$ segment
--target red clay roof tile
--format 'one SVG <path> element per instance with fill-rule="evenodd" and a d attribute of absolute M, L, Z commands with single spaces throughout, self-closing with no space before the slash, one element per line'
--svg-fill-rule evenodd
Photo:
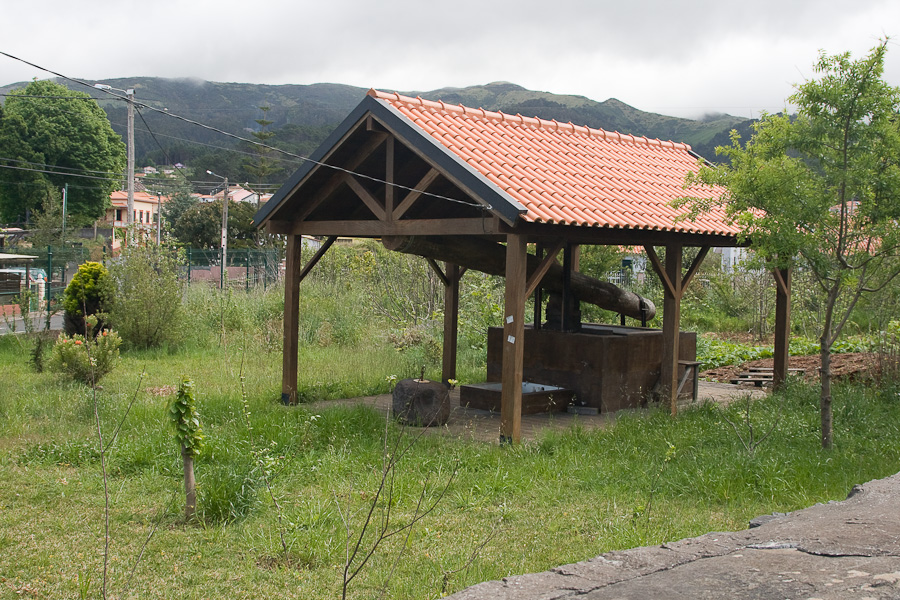
<path fill-rule="evenodd" d="M 560 223 L 583 226 L 664 230 L 711 234 L 735 235 L 739 228 L 726 222 L 723 210 L 714 211 L 693 221 L 676 220 L 684 211 L 674 209 L 669 202 L 684 195 L 708 197 L 721 194 L 722 189 L 682 188 L 685 175 L 696 168 L 696 159 L 686 144 L 646 138 L 534 117 L 512 115 L 370 90 L 369 95 L 389 104 L 426 133 L 527 209 L 521 218 L 530 222 Z"/>

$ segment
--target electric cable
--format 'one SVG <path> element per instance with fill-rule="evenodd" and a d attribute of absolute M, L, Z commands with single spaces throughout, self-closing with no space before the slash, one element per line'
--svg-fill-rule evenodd
<path fill-rule="evenodd" d="M 2 55 L 71 82 L 93 89 L 98 89 L 109 96 L 133 103 L 137 107 L 139 106 L 146 109 L 219 134 L 257 146 L 268 149 L 317 166 L 340 172 L 388 186 L 429 197 L 484 210 L 492 210 L 492 206 L 488 204 L 473 203 L 413 188 L 368 175 L 292 153 L 254 140 L 249 139 L 191 119 L 177 115 L 167 110 L 159 109 L 115 93 L 111 90 L 98 88 L 85 81 L 70 77 L 30 62 L 0 50 Z"/>

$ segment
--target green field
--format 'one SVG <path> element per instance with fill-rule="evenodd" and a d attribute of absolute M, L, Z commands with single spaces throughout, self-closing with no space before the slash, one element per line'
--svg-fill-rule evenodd
<path fill-rule="evenodd" d="M 260 335 L 210 329 L 193 343 L 166 350 L 124 352 L 118 366 L 95 392 L 56 373 L 35 373 L 28 361 L 29 340 L 5 335 L 0 344 L 0 598 L 99 598 L 105 585 L 108 598 L 340 598 L 349 537 L 354 544 L 381 482 L 385 443 L 408 434 L 368 409 L 279 405 L 281 352 Z M 415 525 L 385 540 L 348 586 L 348 598 L 434 598 L 489 579 L 542 570 L 609 551 L 694 536 L 711 530 L 742 529 L 757 515 L 843 498 L 854 484 L 895 473 L 900 465 L 900 402 L 895 387 L 841 387 L 836 395 L 835 450 L 826 453 L 819 446 L 817 389 L 797 387 L 752 405 L 750 417 L 757 439 L 775 423 L 775 432 L 751 453 L 741 402 L 727 409 L 704 404 L 673 418 L 655 409 L 622 417 L 607 430 L 554 432 L 511 449 L 434 435 L 417 440 L 396 467 L 390 499 L 381 494 L 355 564 L 369 550 L 389 504 L 391 528 L 409 523 L 418 505 L 436 507 Z M 350 341 L 344 344 L 307 344 L 301 357 L 301 397 L 316 400 L 386 392 L 388 375 L 397 374 L 409 358 L 388 342 Z M 195 466 L 200 496 L 197 522 L 184 523 L 181 460 L 165 413 L 169 395 L 184 374 L 195 380 L 206 445 Z M 97 417 L 107 450 L 101 462 Z M 724 417 L 736 424 L 744 442 Z M 108 514 L 109 545 L 104 534 Z"/>

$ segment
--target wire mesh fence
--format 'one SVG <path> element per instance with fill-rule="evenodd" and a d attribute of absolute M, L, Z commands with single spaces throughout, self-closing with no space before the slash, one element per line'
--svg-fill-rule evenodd
<path fill-rule="evenodd" d="M 112 259 L 108 252 L 74 245 L 62 247 L 5 247 L 0 255 L 0 305 L 13 303 L 13 299 L 28 291 L 33 303 L 42 305 L 56 301 L 62 294 L 80 265 L 89 260 L 104 262 Z M 259 286 L 266 287 L 281 278 L 283 267 L 280 252 L 276 249 L 235 249 L 227 252 L 227 267 L 223 274 L 221 249 L 207 250 L 187 248 L 183 250 L 181 275 L 189 283 L 208 283 L 217 287 L 225 285 L 232 289 L 249 289 Z"/>
<path fill-rule="evenodd" d="M 226 254 L 227 267 L 223 273 L 221 249 L 208 250 L 187 248 L 185 252 L 185 263 L 182 269 L 183 276 L 188 283 L 206 282 L 219 287 L 226 286 L 237 289 L 242 288 L 246 290 L 259 286 L 266 287 L 280 279 L 283 268 L 280 253 L 275 249 L 240 249 L 228 250 Z"/>

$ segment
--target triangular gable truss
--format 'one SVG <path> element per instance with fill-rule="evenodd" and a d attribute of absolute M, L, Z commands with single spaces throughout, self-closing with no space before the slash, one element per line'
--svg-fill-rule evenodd
<path fill-rule="evenodd" d="M 445 149 L 419 133 L 389 107 L 370 97 L 361 104 L 367 109 L 358 114 L 352 114 L 338 129 L 331 144 L 322 144 L 327 150 L 299 170 L 256 218 L 266 224 L 270 233 L 374 237 L 411 234 L 426 235 L 480 235 L 498 233 L 501 221 L 510 225 L 523 208 Z"/>

